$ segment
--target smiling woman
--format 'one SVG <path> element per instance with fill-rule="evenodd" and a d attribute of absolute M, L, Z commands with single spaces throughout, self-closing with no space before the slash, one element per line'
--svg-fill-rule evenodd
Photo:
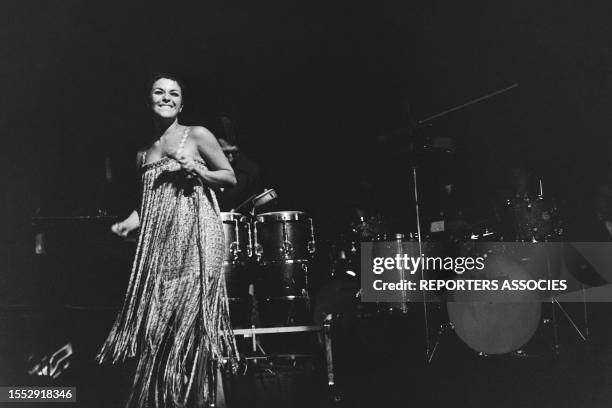
<path fill-rule="evenodd" d="M 152 83 L 152 88 L 150 96 L 153 109 L 156 114 L 162 117 L 174 118 L 182 111 L 183 105 L 182 87 L 178 80 L 161 76 Z"/>
<path fill-rule="evenodd" d="M 216 374 L 215 366 L 227 356 L 232 363 L 237 352 L 229 321 L 225 284 L 222 274 L 222 265 L 225 249 L 223 228 L 214 188 L 236 184 L 235 174 L 212 133 L 200 126 L 185 126 L 179 123 L 178 116 L 183 108 L 183 86 L 174 76 L 160 74 L 151 83 L 149 101 L 156 130 L 147 145 L 137 153 L 137 161 L 142 173 L 142 200 L 140 208 L 123 221 L 112 226 L 112 231 L 123 237 L 140 227 L 138 245 L 124 305 L 98 357 L 99 362 L 110 360 L 114 362 L 138 355 L 138 364 L 129 404 L 135 398 L 138 407 L 150 406 L 148 400 L 153 397 L 157 406 L 172 407 L 186 405 L 200 407 L 210 403 L 209 385 Z"/>

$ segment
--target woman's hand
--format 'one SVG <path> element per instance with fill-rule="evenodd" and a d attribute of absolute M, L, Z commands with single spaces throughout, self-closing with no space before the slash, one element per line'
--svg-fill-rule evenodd
<path fill-rule="evenodd" d="M 236 178 L 233 169 L 221 149 L 214 135 L 204 128 L 199 126 L 191 127 L 190 136 L 196 144 L 198 152 L 206 164 L 205 167 L 196 163 L 193 157 L 189 157 L 183 154 L 181 148 L 173 153 L 166 153 L 179 163 L 182 170 L 188 174 L 188 177 L 197 177 L 207 185 L 215 187 L 228 187 L 236 184 Z"/>
<path fill-rule="evenodd" d="M 128 226 L 125 222 L 118 222 L 120 223 L 116 223 L 111 226 L 111 231 L 117 235 L 121 237 L 125 237 L 129 234 L 130 230 Z"/>
<path fill-rule="evenodd" d="M 194 176 L 198 175 L 197 171 L 196 170 L 196 164 L 194 159 L 190 157 L 187 157 L 183 155 L 179 155 L 176 159 L 181 166 L 182 169 L 187 172 L 190 176 Z"/>
<path fill-rule="evenodd" d="M 196 168 L 196 164 L 194 159 L 185 155 L 178 151 L 175 153 L 167 154 L 179 163 L 181 167 L 181 169 L 187 173 L 189 177 L 193 177 L 199 175 Z"/>
<path fill-rule="evenodd" d="M 140 225 L 139 221 L 139 217 L 137 211 L 133 211 L 126 219 L 120 222 L 116 223 L 111 226 L 111 231 L 120 237 L 126 237 L 133 231 L 137 229 Z"/>

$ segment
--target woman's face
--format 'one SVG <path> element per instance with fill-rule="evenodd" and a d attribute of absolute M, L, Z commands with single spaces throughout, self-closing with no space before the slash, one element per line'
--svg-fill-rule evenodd
<path fill-rule="evenodd" d="M 153 112 L 163 118 L 175 118 L 181 111 L 183 106 L 182 101 L 182 91 L 178 83 L 171 79 L 161 78 L 154 83 L 153 83 L 151 91 L 151 103 Z"/>

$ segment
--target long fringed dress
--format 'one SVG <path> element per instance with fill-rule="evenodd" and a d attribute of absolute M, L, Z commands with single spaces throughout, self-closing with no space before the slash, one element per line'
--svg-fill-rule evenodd
<path fill-rule="evenodd" d="M 137 369 L 131 394 L 127 404 L 145 408 L 153 398 L 155 406 L 182 407 L 196 399 L 198 404 L 209 403 L 209 383 L 216 374 L 214 367 L 217 362 L 234 360 L 236 348 L 229 320 L 225 283 L 222 273 L 222 264 L 224 256 L 224 232 L 215 193 L 198 178 L 189 178 L 174 159 L 166 158 L 142 166 L 143 193 L 140 213 L 141 229 L 129 284 L 123 307 L 98 357 L 98 361 L 123 361 L 128 357 L 138 356 Z M 197 161 L 199 166 L 205 166 L 205 162 Z"/>

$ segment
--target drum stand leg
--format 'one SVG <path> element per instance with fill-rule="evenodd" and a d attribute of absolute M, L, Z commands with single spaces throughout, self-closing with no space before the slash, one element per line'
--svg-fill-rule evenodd
<path fill-rule="evenodd" d="M 580 339 L 584 342 L 588 342 L 590 336 L 589 331 L 587 306 L 585 296 L 584 286 L 582 289 L 583 293 L 584 331 L 580 328 L 576 322 L 555 297 L 552 297 L 550 302 L 551 312 L 551 319 L 545 319 L 543 323 L 548 323 L 552 324 L 553 336 L 553 351 L 556 355 L 560 355 L 560 348 L 558 324 L 557 312 L 556 311 L 558 308 L 573 328 L 579 339 Z"/>
<path fill-rule="evenodd" d="M 550 305 L 551 309 L 551 318 L 552 318 L 550 322 L 552 324 L 553 336 L 553 342 L 554 340 L 553 349 L 554 353 L 557 355 L 559 354 L 560 350 L 558 331 L 558 325 L 554 298 L 553 298 Z"/>
<path fill-rule="evenodd" d="M 582 296 L 583 304 L 583 309 L 585 328 L 586 340 L 590 339 L 590 334 L 588 318 L 587 304 L 586 297 L 586 289 L 583 283 L 582 288 L 582 292 L 583 298 Z"/>
<path fill-rule="evenodd" d="M 323 326 L 323 334 L 325 350 L 325 357 L 329 394 L 333 403 L 340 403 L 342 398 L 336 387 L 333 362 L 332 343 L 332 334 L 331 329 L 332 319 L 333 319 L 331 314 L 326 316 Z"/>
<path fill-rule="evenodd" d="M 559 325 L 556 311 L 558 308 L 573 328 L 579 339 L 585 342 L 589 340 L 590 335 L 589 330 L 589 323 L 586 299 L 586 293 L 583 285 L 582 289 L 583 299 L 582 299 L 584 318 L 584 329 L 581 329 L 572 317 L 559 302 L 556 297 L 553 296 L 550 301 L 551 315 L 550 321 L 545 321 L 545 323 L 551 323 L 552 325 L 554 345 L 553 346 L 555 354 L 559 354 L 561 350 L 561 347 L 559 343 Z"/>
<path fill-rule="evenodd" d="M 558 330 L 558 324 L 556 311 L 555 304 L 556 300 L 553 296 L 551 299 L 551 319 L 553 334 L 553 340 L 554 342 L 553 347 L 553 351 L 557 356 L 560 351 L 559 337 Z M 550 256 L 547 251 L 546 258 L 547 270 L 549 279 L 552 279 L 552 272 L 551 267 Z"/>
<path fill-rule="evenodd" d="M 586 342 L 589 338 L 589 331 L 588 316 L 585 287 L 583 283 L 581 291 L 582 295 L 584 326 L 584 333 L 578 326 L 574 320 L 553 295 L 551 298 L 551 319 L 554 341 L 554 351 L 557 356 L 560 352 L 560 348 L 556 308 L 558 308 L 562 313 L 574 329 L 579 338 Z M 552 279 L 550 257 L 547 253 L 547 266 L 549 279 Z"/>
<path fill-rule="evenodd" d="M 452 323 L 448 322 L 442 322 L 439 326 L 436 337 L 435 342 L 431 350 L 431 352 L 428 352 L 427 361 L 429 363 L 431 363 L 436 352 L 441 339 L 443 335 L 445 335 L 448 331 L 448 330 L 453 328 Z"/>
<path fill-rule="evenodd" d="M 589 337 L 588 316 L 587 312 L 587 308 L 585 296 L 585 290 L 583 285 L 582 289 L 583 295 L 583 305 L 584 317 L 585 329 L 584 333 L 580 329 L 573 319 L 558 301 L 554 296 L 552 299 L 553 307 L 556 305 L 561 311 L 572 326 L 580 338 L 584 341 L 588 341 Z M 558 347 L 558 343 L 556 346 Z M 555 326 L 556 328 L 556 321 Z"/>

